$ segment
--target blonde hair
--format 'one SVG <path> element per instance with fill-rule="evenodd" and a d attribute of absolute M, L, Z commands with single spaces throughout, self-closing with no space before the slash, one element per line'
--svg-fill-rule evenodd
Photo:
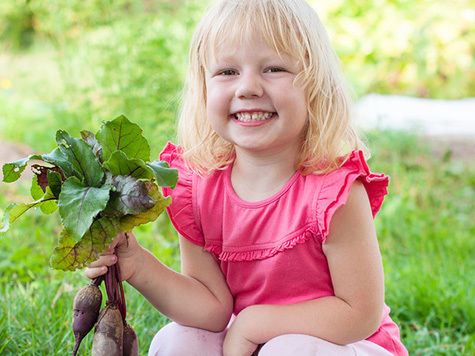
<path fill-rule="evenodd" d="M 210 55 L 215 56 L 216 51 L 223 45 L 237 45 L 253 36 L 262 35 L 266 42 L 279 53 L 286 53 L 299 60 L 300 70 L 295 79 L 294 85 L 302 86 L 306 94 L 308 121 L 296 167 L 302 174 L 325 173 L 338 168 L 345 160 L 344 155 L 355 149 L 362 149 L 368 154 L 366 147 L 361 142 L 350 122 L 352 101 L 340 68 L 338 57 L 332 48 L 325 30 L 315 11 L 303 0 L 223 0 L 211 8 L 198 25 L 191 42 L 189 57 L 190 68 L 185 88 L 185 95 L 178 122 L 178 142 L 184 150 L 184 157 L 198 173 L 204 174 L 227 167 L 234 160 L 234 147 L 215 133 L 207 119 L 206 110 L 206 94 L 205 73 Z"/>

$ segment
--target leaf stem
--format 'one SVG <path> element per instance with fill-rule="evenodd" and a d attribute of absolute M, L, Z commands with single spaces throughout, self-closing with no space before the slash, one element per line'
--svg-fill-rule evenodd
<path fill-rule="evenodd" d="M 104 279 L 104 275 L 102 275 L 92 280 L 90 284 L 95 286 L 97 287 L 101 286 L 100 285 Z"/>
<path fill-rule="evenodd" d="M 120 276 L 120 270 L 117 263 L 108 268 L 107 272 L 104 276 L 105 286 L 107 294 L 108 300 L 106 303 L 107 305 L 112 304 L 116 305 L 121 313 L 122 319 L 125 324 L 126 316 L 126 307 L 125 296 L 123 287 Z M 95 281 L 102 277 L 98 277 Z"/>

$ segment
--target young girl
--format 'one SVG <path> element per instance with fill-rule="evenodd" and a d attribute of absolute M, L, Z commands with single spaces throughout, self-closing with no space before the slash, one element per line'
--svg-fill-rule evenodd
<path fill-rule="evenodd" d="M 163 189 L 174 200 L 167 212 L 180 235 L 182 274 L 170 270 L 138 244 L 131 233 L 126 243 L 123 233 L 118 236 L 105 255 L 89 266 L 85 274 L 92 279 L 104 273 L 109 265 L 119 262 L 123 278 L 141 293 L 162 313 L 174 321 L 158 332 L 151 344 L 149 355 L 321 355 L 408 355 L 399 338 L 399 330 L 389 316 L 389 309 L 384 303 L 383 269 L 373 222 L 387 192 L 388 176 L 370 173 L 358 138 L 350 124 L 350 101 L 339 70 L 337 58 L 330 46 L 326 33 L 316 14 L 304 0 L 224 0 L 215 5 L 200 23 L 192 40 L 188 86 L 179 124 L 179 147 L 169 143 L 159 157 L 180 171 L 176 189 Z"/>

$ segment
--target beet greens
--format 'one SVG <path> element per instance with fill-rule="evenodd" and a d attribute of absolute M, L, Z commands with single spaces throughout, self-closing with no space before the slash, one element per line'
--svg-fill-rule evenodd
<path fill-rule="evenodd" d="M 154 221 L 171 202 L 171 197 L 164 198 L 159 187 L 175 187 L 178 177 L 177 170 L 171 169 L 165 161 L 150 161 L 150 147 L 140 128 L 122 115 L 113 120 L 105 122 L 96 134 L 86 130 L 81 132 L 81 138 L 71 137 L 66 131 L 58 130 L 56 134 L 57 147 L 52 152 L 41 155 L 34 154 L 3 166 L 3 182 L 16 182 L 30 160 L 41 160 L 43 164 L 32 164 L 33 178 L 31 188 L 33 202 L 24 204 L 9 204 L 0 223 L 0 234 L 7 232 L 13 222 L 30 209 L 39 207 L 43 213 L 48 214 L 58 211 L 64 228 L 60 234 L 58 243 L 50 259 L 51 266 L 56 269 L 73 271 L 82 268 L 99 258 L 100 254 L 106 250 L 120 231 L 129 232 L 136 226 Z M 73 330 L 76 338 L 75 355 L 82 340 L 95 324 L 95 333 L 93 345 L 93 355 L 138 355 L 138 345 L 135 333 L 126 320 L 126 304 L 118 264 L 111 266 L 103 278 L 108 298 L 106 305 L 99 314 L 102 299 L 99 288 L 102 278 L 81 289 L 76 296 L 73 307 Z"/>
<path fill-rule="evenodd" d="M 150 161 L 150 147 L 139 126 L 131 122 L 123 115 L 114 120 L 105 122 L 100 130 L 95 134 L 85 130 L 81 132 L 82 138 L 73 138 L 66 131 L 58 130 L 56 134 L 57 147 L 52 152 L 41 155 L 34 154 L 3 166 L 3 182 L 13 182 L 18 179 L 30 160 L 42 160 L 43 164 L 32 165 L 34 175 L 31 189 L 34 202 L 23 204 L 12 204 L 7 207 L 0 226 L 0 233 L 5 233 L 16 219 L 32 208 L 38 207 L 46 214 L 51 214 L 58 209 L 64 229 L 60 234 L 58 246 L 54 249 L 51 261 L 52 268 L 71 271 L 80 268 L 97 259 L 120 231 L 130 232 L 135 226 L 154 221 L 171 201 L 170 197 L 164 198 L 158 186 L 175 187 L 178 175 L 176 169 L 170 169 L 165 161 Z"/>

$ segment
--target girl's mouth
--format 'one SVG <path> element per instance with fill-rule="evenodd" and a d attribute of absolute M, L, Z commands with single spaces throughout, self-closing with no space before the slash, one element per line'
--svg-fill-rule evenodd
<path fill-rule="evenodd" d="M 236 121 L 239 124 L 245 126 L 259 126 L 266 123 L 271 120 L 277 117 L 277 112 L 255 112 L 251 113 L 247 112 L 243 112 L 241 113 L 231 114 L 232 119 Z"/>

